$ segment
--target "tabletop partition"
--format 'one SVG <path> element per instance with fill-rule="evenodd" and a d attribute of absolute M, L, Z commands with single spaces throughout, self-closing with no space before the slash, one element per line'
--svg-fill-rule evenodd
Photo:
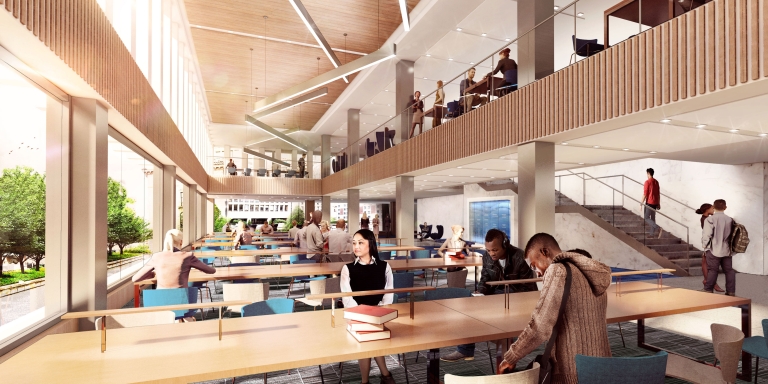
<path fill-rule="evenodd" d="M 470 47 L 466 52 L 478 52 L 475 58 L 471 53 L 460 58 L 443 58 L 449 61 L 453 77 L 441 79 L 443 86 L 438 89 L 436 83 L 428 89 L 419 89 L 419 84 L 440 74 L 419 73 L 419 69 L 428 67 L 428 62 L 416 62 L 415 91 L 420 91 L 419 104 L 411 94 L 409 101 L 396 100 L 391 113 L 372 113 L 382 123 L 365 123 L 360 125 L 359 138 L 348 142 L 346 147 L 335 153 L 323 164 L 334 173 L 374 156 L 432 129 L 438 129 L 441 123 L 483 107 L 543 77 L 542 72 L 550 74 L 575 64 L 606 49 L 605 38 L 609 38 L 610 43 L 615 44 L 634 36 L 679 14 L 678 5 L 674 5 L 676 11 L 669 13 L 665 7 L 663 11 L 644 5 L 641 13 L 638 0 L 624 0 L 611 7 L 594 7 L 591 0 L 576 0 L 567 5 L 554 7 L 552 14 L 526 32 L 516 37 L 503 40 L 483 36 L 482 44 Z M 554 34 L 552 69 L 541 69 L 531 66 L 536 31 Z M 582 78 L 577 80 L 587 89 L 590 85 L 592 72 L 584 71 Z M 505 61 L 499 66 L 502 51 L 517 64 L 512 65 Z M 444 94 L 442 104 L 434 103 L 438 92 Z M 437 59 L 427 52 L 426 57 L 431 60 Z M 496 44 L 500 45 L 489 52 L 487 49 Z M 396 92 L 393 88 L 386 92 Z"/>

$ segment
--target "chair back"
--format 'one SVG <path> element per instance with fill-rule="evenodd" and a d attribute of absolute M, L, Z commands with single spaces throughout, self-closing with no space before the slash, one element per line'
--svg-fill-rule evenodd
<path fill-rule="evenodd" d="M 107 329 L 124 328 L 157 325 L 174 323 L 175 315 L 174 311 L 162 311 L 158 312 L 151 312 L 143 313 L 125 314 L 106 316 L 107 322 Z M 105 317 L 96 318 L 95 326 L 96 330 L 101 330 L 101 323 Z"/>
<path fill-rule="evenodd" d="M 207 258 L 199 258 L 200 261 L 207 265 L 211 265 L 214 263 L 215 259 L 215 257 L 211 257 Z"/>
<path fill-rule="evenodd" d="M 367 138 L 366 141 L 366 153 L 367 157 L 371 157 L 371 156 L 375 155 L 376 151 L 374 142 L 371 142 L 369 138 Z"/>
<path fill-rule="evenodd" d="M 297 172 L 294 170 L 292 169 L 288 171 L 286 177 L 293 177 L 295 176 Z"/>
<path fill-rule="evenodd" d="M 309 282 L 310 294 L 313 295 L 325 294 L 326 292 L 327 279 L 321 279 L 317 280 L 312 280 Z"/>
<path fill-rule="evenodd" d="M 424 250 L 420 250 L 410 251 L 410 257 L 413 259 L 423 259 L 430 258 L 430 251 L 425 249 Z"/>
<path fill-rule="evenodd" d="M 463 269 L 461 270 L 451 272 L 447 272 L 447 286 L 454 288 L 466 288 L 466 282 L 468 274 L 468 269 Z"/>
<path fill-rule="evenodd" d="M 414 287 L 414 276 L 415 276 L 413 272 L 405 272 L 403 273 L 397 273 L 393 274 L 393 288 L 409 288 Z"/>
<path fill-rule="evenodd" d="M 380 251 L 379 250 L 378 255 L 379 260 L 391 260 L 392 254 L 392 252 L 390 251 Z"/>
<path fill-rule="evenodd" d="M 251 176 L 252 169 L 250 168 L 245 168 L 244 171 L 244 175 L 247 176 Z"/>
<path fill-rule="evenodd" d="M 434 240 L 440 239 L 443 236 L 444 232 L 444 228 L 442 225 L 438 225 L 436 226 L 437 232 L 435 233 L 430 234 L 430 238 L 431 238 Z"/>
<path fill-rule="evenodd" d="M 605 383 L 616 382 L 619 377 L 622 384 L 664 384 L 668 353 L 663 351 L 651 356 L 633 357 L 596 357 L 580 355 L 575 356 L 578 380 L 581 383 Z"/>
<path fill-rule="evenodd" d="M 353 254 L 340 254 L 339 256 L 343 262 L 348 262 L 346 263 L 353 262 L 355 259 L 355 255 Z"/>
<path fill-rule="evenodd" d="M 459 298 L 471 297 L 471 290 L 464 288 L 441 288 L 429 291 L 425 291 L 425 301 L 438 300 L 446 299 Z"/>
<path fill-rule="evenodd" d="M 254 303 L 241 307 L 241 316 L 244 317 L 268 315 L 293 313 L 294 309 L 294 299 L 276 298 Z"/>
<path fill-rule="evenodd" d="M 143 291 L 143 302 L 145 307 L 173 305 L 188 304 L 197 302 L 197 288 L 189 287 L 185 288 L 163 289 L 152 289 Z M 175 310 L 174 313 L 176 318 L 184 317 L 188 312 L 188 310 Z"/>
<path fill-rule="evenodd" d="M 385 150 L 385 132 L 381 131 L 376 131 L 378 132 L 375 132 L 377 148 L 378 148 L 379 152 L 381 152 Z"/>
<path fill-rule="evenodd" d="M 511 85 L 515 85 L 515 87 L 518 83 L 518 70 L 514 69 L 510 70 L 505 71 L 504 76 L 506 82 Z"/>
<path fill-rule="evenodd" d="M 230 257 L 230 267 L 231 265 L 232 264 L 236 264 L 251 263 L 258 262 L 257 257 L 253 256 L 239 256 L 235 257 Z"/>
<path fill-rule="evenodd" d="M 262 177 L 266 176 L 267 170 L 262 168 L 257 170 L 257 176 L 261 176 Z"/>
<path fill-rule="evenodd" d="M 255 245 L 248 244 L 244 245 L 240 245 L 240 249 L 243 250 L 256 250 L 257 248 L 257 246 Z"/>
<path fill-rule="evenodd" d="M 240 284 L 223 284 L 223 301 L 230 301 L 247 300 L 252 302 L 258 302 L 266 300 L 269 298 L 269 283 L 244 283 Z M 241 310 L 244 305 L 235 305 L 227 308 L 228 311 L 236 312 Z"/>
<path fill-rule="evenodd" d="M 291 260 L 291 264 L 314 264 L 318 261 L 314 260 L 304 259 L 303 260 L 299 259 L 300 260 L 292 261 Z M 306 255 L 305 256 L 306 258 Z"/>
<path fill-rule="evenodd" d="M 444 376 L 445 384 L 538 384 L 540 366 L 539 363 L 534 362 L 533 367 L 528 370 L 506 374 L 485 376 L 456 376 L 451 374 L 447 374 Z"/>
<path fill-rule="evenodd" d="M 339 164 L 336 158 L 332 158 L 334 159 L 331 159 L 331 170 L 335 173 L 339 171 Z"/>
<path fill-rule="evenodd" d="M 715 356 L 720 362 L 720 366 L 723 380 L 728 383 L 735 383 L 744 340 L 744 333 L 737 328 L 722 324 L 711 324 L 712 337 Z"/>
<path fill-rule="evenodd" d="M 579 55 L 579 51 L 584 50 L 588 44 L 597 44 L 597 39 L 579 39 L 574 36 L 576 35 L 572 35 L 572 40 L 574 49 Z"/>

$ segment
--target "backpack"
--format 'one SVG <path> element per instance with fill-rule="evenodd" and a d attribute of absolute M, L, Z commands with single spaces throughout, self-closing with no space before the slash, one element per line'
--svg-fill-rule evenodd
<path fill-rule="evenodd" d="M 731 252 L 733 254 L 746 252 L 748 246 L 750 241 L 748 235 L 746 228 L 742 224 L 738 224 L 734 219 L 732 226 L 730 246 Z"/>

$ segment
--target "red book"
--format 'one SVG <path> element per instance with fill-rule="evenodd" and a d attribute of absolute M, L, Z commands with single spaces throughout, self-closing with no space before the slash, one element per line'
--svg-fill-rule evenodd
<path fill-rule="evenodd" d="M 353 320 L 349 320 L 347 329 L 351 331 L 366 332 L 373 332 L 382 331 L 385 329 L 383 325 L 377 324 L 372 324 Z"/>
<path fill-rule="evenodd" d="M 360 305 L 355 307 L 346 309 L 344 311 L 344 318 L 347 319 L 372 324 L 383 324 L 398 317 L 398 312 L 394 309 L 378 307 L 378 306 Z"/>
<path fill-rule="evenodd" d="M 391 332 L 386 328 L 382 331 L 374 331 L 370 332 L 362 331 L 353 331 L 348 328 L 348 332 L 359 342 L 371 341 L 387 339 L 391 338 Z"/>

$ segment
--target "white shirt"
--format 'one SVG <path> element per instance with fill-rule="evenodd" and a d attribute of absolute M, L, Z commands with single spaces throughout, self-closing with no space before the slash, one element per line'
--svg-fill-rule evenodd
<path fill-rule="evenodd" d="M 352 292 L 350 282 L 349 271 L 347 265 L 344 265 L 341 271 L 340 280 L 340 286 L 341 292 Z M 393 274 L 390 266 L 388 262 L 385 273 L 386 277 L 386 281 L 384 289 L 393 289 Z M 358 306 L 357 302 L 354 299 L 354 297 L 343 297 L 342 300 L 344 308 L 350 308 Z M 384 295 L 378 306 L 392 304 L 394 297 L 392 293 Z M 359 257 L 356 257 L 355 263 L 361 263 Z M 376 259 L 373 256 L 371 259 L 373 263 L 376 263 Z"/>
<path fill-rule="evenodd" d="M 329 253 L 333 254 L 350 253 L 352 250 L 352 237 L 346 232 L 342 230 L 337 228 L 329 232 L 328 238 L 329 248 Z"/>

